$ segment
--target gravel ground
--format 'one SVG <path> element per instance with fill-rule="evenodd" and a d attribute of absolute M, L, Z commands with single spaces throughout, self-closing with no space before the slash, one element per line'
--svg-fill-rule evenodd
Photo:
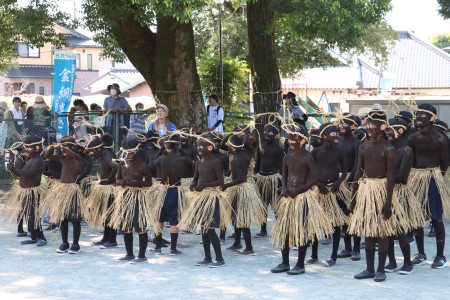
<path fill-rule="evenodd" d="M 46 231 L 48 245 L 41 248 L 30 245 L 20 245 L 21 238 L 15 237 L 17 226 L 1 223 L 0 238 L 1 243 L 0 250 L 1 267 L 0 272 L 0 299 L 112 299 L 145 299 L 157 297 L 171 298 L 200 299 L 218 298 L 223 299 L 287 299 L 300 298 L 335 299 L 385 299 L 390 298 L 431 299 L 450 299 L 450 292 L 447 286 L 449 277 L 449 268 L 433 270 L 430 266 L 435 254 L 435 238 L 425 237 L 425 247 L 430 264 L 416 267 L 411 275 L 387 274 L 387 280 L 382 283 L 376 283 L 370 279 L 360 281 L 353 279 L 353 275 L 365 269 L 365 255 L 363 250 L 361 262 L 354 262 L 349 259 L 338 259 L 336 267 L 327 268 L 320 264 L 306 265 L 306 274 L 298 276 L 290 276 L 286 274 L 273 274 L 269 271 L 281 261 L 280 251 L 273 246 L 268 238 L 253 239 L 256 256 L 244 257 L 236 256 L 232 253 L 224 249 L 233 243 L 230 239 L 222 247 L 226 263 L 224 267 L 216 269 L 193 266 L 196 261 L 203 259 L 203 248 L 199 243 L 201 236 L 192 234 L 180 234 L 179 249 L 184 253 L 179 256 L 168 256 L 168 248 L 164 248 L 161 257 L 147 252 L 148 262 L 139 264 L 123 263 L 115 260 L 125 254 L 122 236 L 118 236 L 119 247 L 105 250 L 90 246 L 90 242 L 100 240 L 99 230 L 82 226 L 81 244 L 82 252 L 76 255 L 54 253 L 60 243 L 60 234 Z M 331 253 L 331 245 L 319 245 L 319 260 L 328 258 Z M 402 266 L 401 252 L 396 242 L 397 263 Z M 291 250 L 291 266 L 296 264 L 297 251 Z M 135 254 L 137 254 L 138 237 L 134 235 Z M 169 240 L 169 231 L 165 228 L 164 237 Z M 416 253 L 416 245 L 412 244 L 412 253 Z M 72 230 L 69 224 L 69 239 Z M 258 230 L 254 228 L 251 233 L 255 234 Z"/>

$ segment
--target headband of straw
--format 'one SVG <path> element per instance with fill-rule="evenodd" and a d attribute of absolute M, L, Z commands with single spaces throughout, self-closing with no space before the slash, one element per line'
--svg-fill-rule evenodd
<path fill-rule="evenodd" d="M 26 147 L 29 147 L 37 145 L 43 144 L 44 140 L 45 139 L 41 139 L 39 142 L 29 143 L 30 144 L 24 143 L 22 144 Z"/>
<path fill-rule="evenodd" d="M 137 147 L 130 149 L 124 149 L 122 146 L 120 149 L 123 153 L 127 153 L 128 155 L 128 153 L 137 152 L 135 151 L 139 150 L 139 144 Z"/>
<path fill-rule="evenodd" d="M 436 119 L 436 115 L 431 111 L 430 110 L 422 109 L 417 108 L 417 109 L 414 110 L 417 112 L 424 112 L 429 114 Z"/>
<path fill-rule="evenodd" d="M 333 124 L 330 124 L 326 126 L 320 131 L 319 136 L 320 137 L 322 137 L 324 132 L 324 131 L 333 126 L 337 126 Z"/>
<path fill-rule="evenodd" d="M 381 116 L 386 116 L 386 111 L 382 110 L 379 110 L 375 111 L 370 111 L 372 112 L 368 113 L 367 118 L 368 119 L 375 121 L 377 121 L 381 122 L 388 125 L 387 120 L 374 118 L 374 116 L 383 117 Z"/>
<path fill-rule="evenodd" d="M 449 131 L 447 130 L 449 129 L 444 126 L 439 124 L 433 123 L 433 126 L 438 127 L 442 129 L 446 132 Z"/>
<path fill-rule="evenodd" d="M 307 136 L 306 136 L 300 132 L 296 131 L 292 131 L 288 128 L 290 127 L 293 127 L 297 129 L 299 129 L 301 128 L 293 124 L 283 124 L 282 126 L 283 130 L 287 132 L 290 135 L 295 135 L 299 136 L 307 141 L 309 140 Z"/>

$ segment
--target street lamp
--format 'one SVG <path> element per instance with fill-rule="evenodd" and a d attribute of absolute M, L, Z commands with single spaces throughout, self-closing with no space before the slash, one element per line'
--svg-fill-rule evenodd
<path fill-rule="evenodd" d="M 222 48 L 222 26 L 221 22 L 222 12 L 222 5 L 224 4 L 224 0 L 215 0 L 216 3 L 219 9 L 219 46 L 220 74 L 220 99 L 223 103 L 224 92 L 223 91 L 223 67 Z"/>

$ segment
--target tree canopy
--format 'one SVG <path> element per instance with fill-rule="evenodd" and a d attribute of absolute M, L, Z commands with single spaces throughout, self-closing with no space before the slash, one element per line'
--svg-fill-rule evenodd
<path fill-rule="evenodd" d="M 445 19 L 450 19 L 450 0 L 437 0 L 439 7 L 438 11 L 444 18 Z"/>
<path fill-rule="evenodd" d="M 16 52 L 16 43 L 20 42 L 25 43 L 31 46 L 41 47 L 46 43 L 50 43 L 57 47 L 64 45 L 66 39 L 61 35 L 56 34 L 54 27 L 55 23 L 71 27 L 76 27 L 77 23 L 72 22 L 70 16 L 59 11 L 56 3 L 49 1 L 42 2 L 40 1 L 30 1 L 26 6 L 19 6 L 15 0 L 0 0 L 0 25 L 2 29 L 0 32 L 0 72 L 8 71 L 15 62 Z"/>
<path fill-rule="evenodd" d="M 439 34 L 435 36 L 431 39 L 431 43 L 440 48 L 443 49 L 447 47 L 450 47 L 450 32 L 446 32 L 448 33 Z"/>

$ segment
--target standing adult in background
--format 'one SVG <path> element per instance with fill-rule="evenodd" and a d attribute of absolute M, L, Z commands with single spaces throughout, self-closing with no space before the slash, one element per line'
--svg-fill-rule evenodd
<path fill-rule="evenodd" d="M 51 114 L 48 106 L 44 100 L 43 96 L 37 96 L 33 105 L 27 109 L 27 119 L 32 120 L 30 125 L 30 129 L 29 134 L 33 134 L 43 138 L 43 130 L 45 126 L 50 126 L 50 120 Z"/>
<path fill-rule="evenodd" d="M 28 107 L 28 105 L 26 101 L 22 101 L 20 105 L 20 110 L 21 108 L 22 113 L 24 116 L 25 119 L 26 117 Z"/>
<path fill-rule="evenodd" d="M 105 131 L 106 131 L 112 134 L 113 130 L 114 123 L 113 122 L 113 118 L 115 118 L 115 112 L 120 112 L 118 113 L 130 111 L 132 110 L 128 102 L 121 94 L 120 87 L 117 83 L 113 83 L 112 85 L 108 85 L 107 89 L 111 96 L 106 97 L 104 101 L 103 108 L 104 112 L 111 112 L 106 116 L 105 125 Z M 124 120 L 124 116 L 120 115 L 118 119 L 114 120 L 120 122 L 120 127 L 125 126 Z"/>
<path fill-rule="evenodd" d="M 13 143 L 18 141 L 19 139 L 20 133 L 18 129 L 18 127 L 15 121 L 13 120 L 15 119 L 12 111 L 14 108 L 8 110 L 6 103 L 1 107 L 4 109 L 3 118 L 5 121 L 7 125 L 7 134 L 5 142 L 5 148 L 9 148 Z M 20 104 L 20 97 L 18 103 Z M 14 100 L 13 98 L 13 102 L 14 104 Z M 10 162 L 12 162 L 11 160 L 10 158 Z M 12 153 L 9 154 L 12 155 Z"/>
<path fill-rule="evenodd" d="M 146 112 L 144 115 L 145 110 L 143 104 L 139 102 L 135 106 L 136 110 L 136 114 L 132 114 L 130 117 L 130 124 L 129 131 L 127 137 L 131 138 L 132 137 L 137 137 L 136 134 L 141 134 L 145 136 L 147 132 L 146 128 L 145 127 L 145 122 L 148 115 Z"/>
<path fill-rule="evenodd" d="M 11 113 L 12 119 L 17 120 L 22 120 L 25 118 L 25 114 L 22 112 L 21 107 L 20 108 L 22 102 L 20 97 L 14 97 L 13 100 L 13 106 L 10 111 L 11 111 Z M 23 121 L 14 121 L 14 123 L 19 134 L 22 134 L 23 132 Z"/>
<path fill-rule="evenodd" d="M 94 129 L 93 125 L 89 122 L 89 116 L 84 114 L 89 113 L 87 105 L 85 104 L 84 100 L 80 99 L 76 99 L 72 102 L 75 108 L 75 114 L 80 114 L 75 116 L 74 117 L 74 121 L 72 125 L 74 129 L 74 136 L 75 140 L 79 140 L 82 139 L 88 135 L 88 128 L 93 129 Z"/>
<path fill-rule="evenodd" d="M 283 123 L 294 123 L 294 121 L 299 124 L 305 126 L 306 120 L 307 120 L 307 116 L 300 108 L 295 98 L 295 94 L 291 92 L 287 92 L 289 93 L 283 95 L 283 102 L 280 107 L 278 113 L 283 119 Z M 284 130 L 281 130 L 281 136 L 286 138 L 286 134 Z M 286 153 L 288 149 L 288 146 L 286 143 L 285 147 Z"/>
<path fill-rule="evenodd" d="M 224 132 L 224 109 L 219 105 L 218 104 L 218 96 L 215 94 L 211 94 L 208 99 L 209 103 L 206 108 L 207 115 L 208 129 L 210 131 Z"/>
<path fill-rule="evenodd" d="M 304 113 L 303 112 L 300 108 L 296 100 L 296 95 L 291 92 L 286 93 L 288 94 L 283 95 L 283 103 L 278 112 L 282 118 L 300 119 L 304 119 L 303 118 Z"/>
<path fill-rule="evenodd" d="M 171 122 L 170 121 L 168 117 L 169 110 L 167 106 L 163 104 L 160 104 L 156 106 L 156 113 L 157 119 L 149 125 L 148 130 L 149 131 L 154 131 L 158 133 L 159 137 L 163 136 L 165 134 L 169 131 L 175 131 L 176 129 L 176 125 Z"/>

